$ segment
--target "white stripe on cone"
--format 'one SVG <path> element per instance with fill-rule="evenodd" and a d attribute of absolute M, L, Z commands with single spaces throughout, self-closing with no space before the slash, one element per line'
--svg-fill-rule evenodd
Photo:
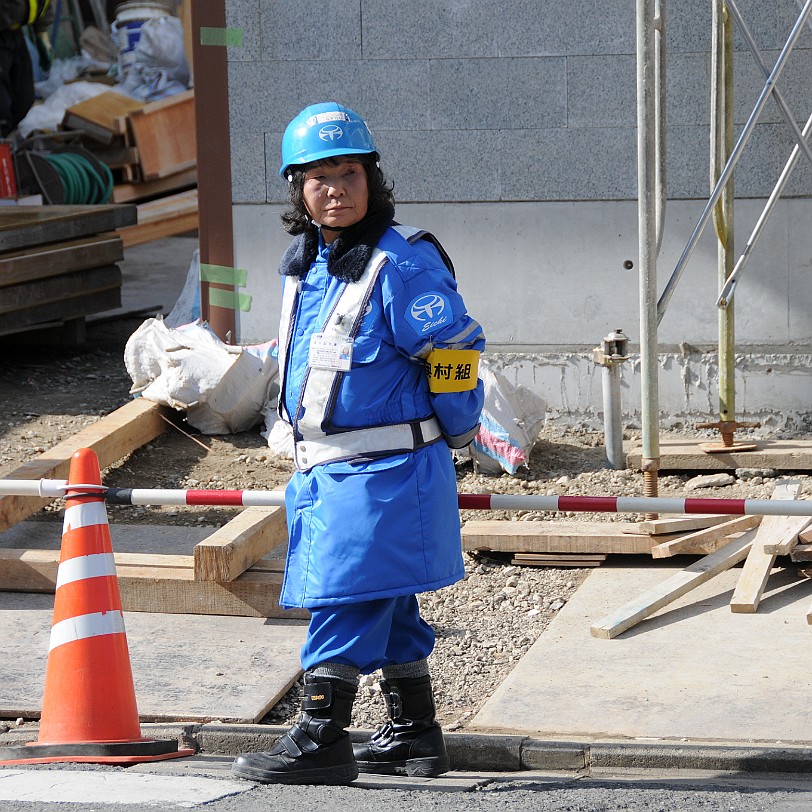
<path fill-rule="evenodd" d="M 122 614 L 118 609 L 107 612 L 92 613 L 71 618 L 61 621 L 52 626 L 51 633 L 49 651 L 67 643 L 102 635 L 125 633 L 125 628 Z"/>
<path fill-rule="evenodd" d="M 112 576 L 116 575 L 115 559 L 112 553 L 100 553 L 81 556 L 65 560 L 59 563 L 56 585 L 56 590 L 66 584 L 89 578 Z"/>
<path fill-rule="evenodd" d="M 106 507 L 103 501 L 83 503 L 66 507 L 63 526 L 63 533 L 71 530 L 98 525 L 108 525 Z"/>

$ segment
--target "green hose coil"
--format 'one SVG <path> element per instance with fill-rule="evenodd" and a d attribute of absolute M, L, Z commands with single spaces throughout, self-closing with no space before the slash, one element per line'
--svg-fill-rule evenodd
<path fill-rule="evenodd" d="M 65 204 L 69 205 L 88 204 L 100 204 L 109 202 L 112 195 L 114 182 L 111 170 L 100 161 L 97 165 L 103 169 L 103 177 L 97 170 L 86 158 L 81 155 L 70 152 L 63 152 L 44 155 L 46 159 L 58 173 L 64 190 Z"/>

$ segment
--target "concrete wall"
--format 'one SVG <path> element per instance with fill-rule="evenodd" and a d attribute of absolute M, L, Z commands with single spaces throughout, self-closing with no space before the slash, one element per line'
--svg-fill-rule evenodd
<path fill-rule="evenodd" d="M 243 47 L 229 49 L 230 116 L 236 265 L 249 271 L 246 291 L 254 297 L 251 311 L 239 315 L 239 334 L 244 343 L 275 336 L 279 297 L 276 264 L 288 240 L 278 223 L 286 188 L 277 173 L 283 127 L 306 103 L 339 99 L 367 117 L 383 157 L 383 168 L 394 181 L 400 221 L 431 228 L 451 252 L 469 309 L 484 323 L 494 361 L 505 365 L 514 379 L 540 389 L 558 414 L 590 414 L 600 407 L 588 351 L 610 330 L 621 326 L 634 343 L 638 334 L 634 0 L 517 0 L 497 4 L 487 0 L 417 0 L 397 4 L 384 0 L 227 0 L 229 25 L 244 30 Z M 779 353 L 789 363 L 774 365 L 770 386 L 755 386 L 750 375 L 748 413 L 810 402 L 812 391 L 805 354 L 812 339 L 812 233 L 812 171 L 802 159 L 736 292 L 737 347 L 751 360 Z M 666 2 L 668 61 L 668 215 L 658 275 L 665 285 L 703 207 L 708 191 L 710 0 Z M 714 239 L 710 228 L 693 255 L 662 324 L 664 412 L 708 412 L 707 397 L 683 397 L 685 373 L 669 384 L 668 353 L 682 343 L 710 351 L 716 345 L 716 268 Z M 794 142 L 776 104 L 769 102 L 735 172 L 737 248 L 741 251 Z M 795 0 L 740 0 L 739 6 L 769 64 L 773 63 L 798 15 Z M 812 84 L 812 34 L 806 30 L 778 83 L 801 125 L 808 115 Z M 736 34 L 736 116 L 739 127 L 747 119 L 764 82 L 752 56 Z M 543 384 L 551 370 L 561 371 L 560 357 L 579 359 L 556 387 Z M 629 368 L 629 410 L 635 411 L 633 371 Z M 701 363 L 712 381 L 715 360 L 710 354 Z M 783 367 L 807 369 L 807 375 L 778 374 Z"/>

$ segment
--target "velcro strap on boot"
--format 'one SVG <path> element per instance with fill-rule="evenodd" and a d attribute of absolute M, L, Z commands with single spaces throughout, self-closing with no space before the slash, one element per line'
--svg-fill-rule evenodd
<path fill-rule="evenodd" d="M 395 687 L 385 680 L 381 680 L 380 685 L 390 719 L 397 719 L 402 715 L 403 707 L 402 699 L 400 694 Z"/>
<path fill-rule="evenodd" d="M 332 704 L 333 695 L 332 692 L 332 684 L 328 681 L 324 681 L 309 684 L 305 684 L 301 705 L 302 710 L 307 711 L 329 708 Z"/>
<path fill-rule="evenodd" d="M 319 743 L 315 741 L 301 728 L 296 724 L 280 740 L 289 754 L 294 757 L 298 757 L 304 754 L 316 751 L 319 747 Z"/>

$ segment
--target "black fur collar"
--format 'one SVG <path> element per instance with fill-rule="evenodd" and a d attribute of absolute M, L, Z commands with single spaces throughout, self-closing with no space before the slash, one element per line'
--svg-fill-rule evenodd
<path fill-rule="evenodd" d="M 356 282 L 361 276 L 378 242 L 386 230 L 393 223 L 394 207 L 387 207 L 367 216 L 362 221 L 341 232 L 340 236 L 331 244 L 328 256 L 328 272 L 341 281 Z M 318 253 L 318 229 L 314 227 L 294 238 L 282 258 L 279 269 L 280 275 L 302 277 L 306 275 Z"/>

